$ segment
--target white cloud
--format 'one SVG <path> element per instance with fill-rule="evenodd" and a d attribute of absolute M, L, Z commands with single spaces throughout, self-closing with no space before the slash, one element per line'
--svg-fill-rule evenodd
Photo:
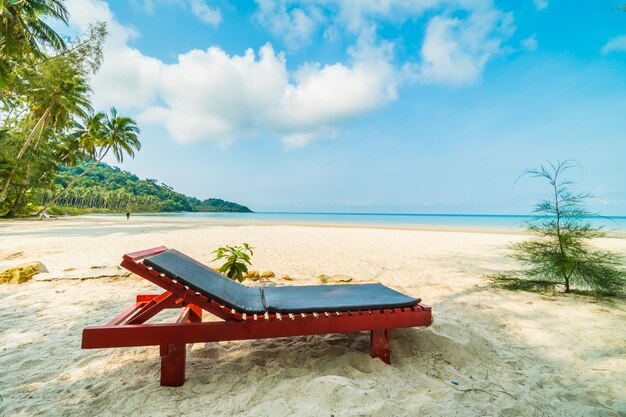
<path fill-rule="evenodd" d="M 384 59 L 388 51 L 370 46 L 366 41 L 351 51 L 354 62 L 350 65 L 339 63 L 324 65 L 309 63 L 292 72 L 287 70 L 285 57 L 268 44 L 259 49 L 258 56 L 251 48 L 243 55 L 230 55 L 218 47 L 211 47 L 206 50 L 193 50 L 180 55 L 176 63 L 167 64 L 155 58 L 144 55 L 126 43 L 138 34 L 117 22 L 104 2 L 97 0 L 68 0 L 67 4 L 73 23 L 83 29 L 97 17 L 107 21 L 111 35 L 104 46 L 104 65 L 92 81 L 95 108 L 102 109 L 114 105 L 124 112 L 138 112 L 139 122 L 162 124 L 173 138 L 181 142 L 208 140 L 220 144 L 228 144 L 237 138 L 254 135 L 259 132 L 270 132 L 282 138 L 286 147 L 304 146 L 317 139 L 333 136 L 335 127 L 344 120 L 364 114 L 397 98 L 394 68 Z"/>
<path fill-rule="evenodd" d="M 256 0 L 259 8 L 256 14 L 257 20 L 273 34 L 281 38 L 292 49 L 306 46 L 321 25 L 325 25 L 324 36 L 330 43 L 342 37 L 360 39 L 365 33 L 373 46 L 384 42 L 376 39 L 377 28 L 382 23 L 391 23 L 396 25 L 432 14 L 428 23 L 419 61 L 417 56 L 411 66 L 416 72 L 412 78 L 422 81 L 454 85 L 468 84 L 479 80 L 485 66 L 489 60 L 500 52 L 502 43 L 508 39 L 513 31 L 512 14 L 502 12 L 495 7 L 492 0 L 425 0 L 417 1 L 395 0 L 304 0 Z M 406 39 L 411 43 L 415 43 L 415 39 Z"/>
<path fill-rule="evenodd" d="M 549 5 L 549 1 L 547 0 L 533 0 L 536 8 L 537 10 L 541 10 L 546 9 Z"/>
<path fill-rule="evenodd" d="M 220 9 L 215 7 L 211 7 L 206 4 L 204 0 L 189 0 L 189 5 L 192 11 L 199 19 L 208 24 L 215 26 L 219 25 L 222 19 Z"/>
<path fill-rule="evenodd" d="M 362 62 L 350 67 L 340 64 L 329 65 L 322 67 L 318 65 L 302 68 L 295 74 L 296 83 L 288 85 L 281 100 L 281 107 L 277 113 L 275 118 L 284 117 L 281 125 L 286 128 L 303 127 L 311 130 L 317 125 L 330 123 L 365 113 L 397 98 L 396 88 L 393 79 L 396 75 L 390 65 L 384 62 Z"/>
<path fill-rule="evenodd" d="M 257 20 L 275 35 L 283 37 L 290 36 L 294 31 L 299 32 L 297 26 L 299 22 L 293 18 L 295 14 L 304 15 L 313 24 L 317 26 L 324 24 L 336 28 L 340 27 L 352 33 L 357 33 L 372 26 L 373 22 L 380 19 L 395 22 L 402 22 L 444 5 L 453 4 L 463 8 L 465 3 L 478 3 L 491 2 L 491 0 L 422 0 L 416 1 L 396 0 L 255 0 L 259 8 L 256 13 Z M 317 28 L 307 27 L 307 31 L 300 32 L 303 37 L 312 34 Z"/>
<path fill-rule="evenodd" d="M 212 140 L 224 145 L 239 137 L 251 135 L 261 130 L 271 132 L 282 137 L 288 147 L 304 146 L 319 137 L 327 135 L 330 128 L 342 120 L 365 113 L 396 98 L 392 69 L 388 64 L 381 62 L 360 62 L 351 67 L 340 64 L 322 66 L 312 64 L 304 66 L 292 74 L 287 71 L 284 55 L 276 53 L 268 43 L 260 49 L 258 56 L 250 49 L 243 56 L 229 55 L 219 48 L 213 47 L 205 51 L 196 50 L 179 56 L 178 63 L 166 66 L 162 73 L 158 91 L 165 105 L 149 107 L 141 116 L 141 120 L 163 123 L 172 137 L 182 142 Z"/>
<path fill-rule="evenodd" d="M 499 52 L 503 38 L 507 37 L 512 29 L 511 16 L 492 10 L 472 13 L 465 19 L 442 16 L 435 16 L 429 21 L 421 51 L 422 62 L 418 67 L 418 79 L 425 82 L 431 82 L 455 85 L 463 85 L 472 83 L 479 79 L 488 60 Z M 503 36 L 493 36 L 498 32 Z"/>
<path fill-rule="evenodd" d="M 485 0 L 425 0 L 417 1 L 395 0 L 327 0 L 328 3 L 338 10 L 337 15 L 337 22 L 352 32 L 359 32 L 370 27 L 380 20 L 390 21 L 397 23 L 401 23 L 412 18 L 422 16 L 425 12 L 443 8 L 452 4 L 456 7 L 461 8 L 467 8 L 464 3 L 473 8 L 472 3 L 483 3 Z"/>
<path fill-rule="evenodd" d="M 139 108 L 156 99 L 157 93 L 154 87 L 159 77 L 163 67 L 163 63 L 157 59 L 146 56 L 136 49 L 127 47 L 121 48 L 112 48 L 107 45 L 104 51 L 105 58 L 100 70 L 93 78 L 91 83 L 94 90 L 94 107 L 101 109 L 105 109 L 111 106 L 116 106 L 119 110 L 127 111 L 135 108 Z"/>
<path fill-rule="evenodd" d="M 615 52 L 626 52 L 626 35 L 620 35 L 610 39 L 602 48 L 601 51 L 604 55 Z"/>
<path fill-rule="evenodd" d="M 221 10 L 217 7 L 212 7 L 207 4 L 206 0 L 131 0 L 136 4 L 141 5 L 150 14 L 154 13 L 155 8 L 160 4 L 164 4 L 177 5 L 184 8 L 189 8 L 194 15 L 207 24 L 217 27 L 222 21 Z"/>
<path fill-rule="evenodd" d="M 311 38 L 318 28 L 323 19 L 321 13 L 315 5 L 305 5 L 305 8 L 296 7 L 288 8 L 287 2 L 283 1 L 265 0 L 257 0 L 257 4 L 259 8 L 255 15 L 257 21 L 274 35 L 281 37 L 285 40 L 285 44 L 292 49 L 296 49 L 305 46 L 310 43 Z"/>
<path fill-rule="evenodd" d="M 124 46 L 130 40 L 138 37 L 138 32 L 133 28 L 119 24 L 110 10 L 106 2 L 97 0 L 66 0 L 65 5 L 70 13 L 70 23 L 82 31 L 86 30 L 89 25 L 99 21 L 106 21 L 108 33 L 107 42 L 108 45 L 113 45 L 117 47 Z"/>
<path fill-rule="evenodd" d="M 96 109 L 102 110 L 114 105 L 121 111 L 128 111 L 145 105 L 156 98 L 156 93 L 154 86 L 158 78 L 162 65 L 161 61 L 144 55 L 136 49 L 128 46 L 128 42 L 139 35 L 134 29 L 121 25 L 114 17 L 106 3 L 95 0 L 66 0 L 66 6 L 70 14 L 71 24 L 83 31 L 91 24 L 97 20 L 106 21 L 108 34 L 103 50 L 104 60 L 99 72 L 93 78 L 91 84 L 94 91 L 93 104 Z"/>
<path fill-rule="evenodd" d="M 286 149 L 295 149 L 304 147 L 312 143 L 318 136 L 314 133 L 310 132 L 306 133 L 300 133 L 290 134 L 283 137 L 283 142 Z"/>
<path fill-rule="evenodd" d="M 533 51 L 537 49 L 538 47 L 537 36 L 536 32 L 530 36 L 524 39 L 520 42 L 522 48 L 529 51 Z"/>
<path fill-rule="evenodd" d="M 268 105 L 274 105 L 280 101 L 280 96 L 286 85 L 288 77 L 285 67 L 283 56 L 275 54 L 271 46 L 267 45 L 260 50 L 258 61 L 253 50 L 246 51 L 245 55 L 231 57 L 220 48 L 212 47 L 205 51 L 195 50 L 179 56 L 178 63 L 166 66 L 163 71 L 157 88 L 164 104 L 148 108 L 142 115 L 143 120 L 163 123 L 172 137 L 182 142 L 205 140 L 212 140 L 223 144 L 231 141 L 237 137 L 253 133 L 267 118 Z"/>
<path fill-rule="evenodd" d="M 306 146 L 316 140 L 334 137 L 340 125 L 345 121 L 371 112 L 397 99 L 399 86 L 408 79 L 454 85 L 468 84 L 479 79 L 486 64 L 497 53 L 512 29 L 510 16 L 493 8 L 490 0 L 428 0 L 423 2 L 373 1 L 342 2 L 337 14 L 345 30 L 354 31 L 354 44 L 347 50 L 347 61 L 323 64 L 311 62 L 289 71 L 284 53 L 277 53 L 269 43 L 256 51 L 250 49 L 242 55 L 231 55 L 217 46 L 185 52 L 172 64 L 143 54 L 128 43 L 139 34 L 134 30 L 119 23 L 103 0 L 66 0 L 72 23 L 84 31 L 88 23 L 106 19 L 110 34 L 104 48 L 104 64 L 92 81 L 95 107 L 100 110 L 114 105 L 121 111 L 135 115 L 141 122 L 162 125 L 174 139 L 181 142 L 208 141 L 224 145 L 239 138 L 267 133 L 280 137 L 287 148 Z M 376 26 L 369 18 L 384 15 L 389 19 L 408 19 L 404 12 L 421 13 L 429 7 L 442 4 L 453 5 L 469 12 L 461 17 L 453 17 L 445 10 L 429 19 L 419 61 L 409 65 L 394 66 L 394 43 L 377 38 Z M 279 14 L 277 32 L 287 30 L 297 42 L 305 42 L 316 30 L 323 13 L 315 14 L 309 6 L 302 9 L 274 7 L 269 2 L 264 6 Z"/>

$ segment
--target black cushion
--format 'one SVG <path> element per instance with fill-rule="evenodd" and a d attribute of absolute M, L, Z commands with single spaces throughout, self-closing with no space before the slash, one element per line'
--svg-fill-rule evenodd
<path fill-rule="evenodd" d="M 144 260 L 144 264 L 149 266 L 162 273 L 167 275 L 193 290 L 238 311 L 246 313 L 263 313 L 267 310 L 263 304 L 260 288 L 245 286 L 236 282 L 187 256 L 173 249 L 169 250 L 148 258 Z"/>
<path fill-rule="evenodd" d="M 193 290 L 240 312 L 261 314 L 267 311 L 275 313 L 300 313 L 344 311 L 406 307 L 415 305 L 421 301 L 379 284 L 331 285 L 307 286 L 287 286 L 259 288 L 246 286 L 236 282 L 174 249 L 171 249 L 145 259 L 144 264 L 174 279 Z"/>
<path fill-rule="evenodd" d="M 265 300 L 265 304 L 269 312 L 288 313 L 327 312 L 407 307 L 415 305 L 421 301 L 403 294 L 380 284 L 356 284 L 352 285 L 333 285 L 265 287 L 263 293 Z"/>

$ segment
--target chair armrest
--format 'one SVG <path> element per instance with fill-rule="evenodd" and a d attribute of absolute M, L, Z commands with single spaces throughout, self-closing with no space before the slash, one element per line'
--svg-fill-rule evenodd
<path fill-rule="evenodd" d="M 168 248 L 164 246 L 159 246 L 161 247 L 157 247 L 136 252 L 130 253 L 123 255 L 123 259 L 126 261 L 133 262 L 149 257 L 168 250 Z"/>

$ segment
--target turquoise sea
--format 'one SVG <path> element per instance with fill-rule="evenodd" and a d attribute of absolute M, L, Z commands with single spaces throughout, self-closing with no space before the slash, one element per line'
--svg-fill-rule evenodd
<path fill-rule="evenodd" d="M 172 213 L 144 214 L 148 216 L 156 216 L 199 219 L 204 218 L 215 220 L 220 219 L 234 221 L 240 220 L 245 221 L 255 221 L 285 223 L 328 223 L 399 226 L 472 227 L 487 227 L 511 229 L 522 228 L 524 220 L 532 219 L 534 216 L 512 215 L 455 214 L 390 214 L 368 213 L 309 213 L 275 212 L 233 213 L 186 213 Z M 626 231 L 626 216 L 591 216 L 587 218 L 593 225 L 601 225 L 608 231 Z M 143 214 L 133 214 L 133 216 L 144 216 Z"/>

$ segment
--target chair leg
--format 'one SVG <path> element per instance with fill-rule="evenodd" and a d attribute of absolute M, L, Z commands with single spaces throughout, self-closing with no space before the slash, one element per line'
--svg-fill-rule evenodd
<path fill-rule="evenodd" d="M 165 386 L 178 387 L 183 385 L 185 380 L 186 344 L 172 344 L 168 345 L 161 345 L 160 349 L 161 355 L 161 375 L 160 382 L 161 386 Z"/>
<path fill-rule="evenodd" d="M 161 386 L 170 386 L 174 387 L 183 386 L 185 379 L 186 353 L 186 344 L 160 345 L 161 367 Z M 187 308 L 182 311 L 176 323 L 197 323 L 202 322 L 202 309 L 195 305 L 189 304 Z"/>
<path fill-rule="evenodd" d="M 392 329 L 386 329 L 384 330 L 375 330 L 371 331 L 370 340 L 370 354 L 372 358 L 380 358 L 384 363 L 390 364 L 390 360 L 391 356 L 390 351 L 390 342 L 392 335 Z"/>

